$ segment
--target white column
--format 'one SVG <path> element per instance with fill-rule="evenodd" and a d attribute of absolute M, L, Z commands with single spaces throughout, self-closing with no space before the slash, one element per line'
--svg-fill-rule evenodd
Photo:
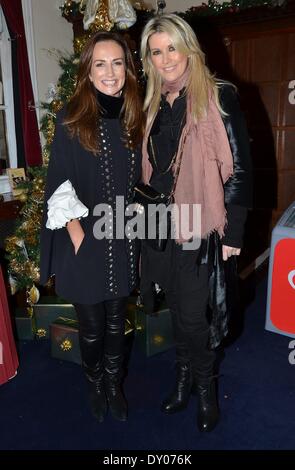
<path fill-rule="evenodd" d="M 34 37 L 34 33 L 32 17 L 32 5 L 31 0 L 22 0 L 22 6 L 26 38 L 28 55 L 30 71 L 32 85 L 34 98 L 36 109 L 36 114 L 39 123 L 40 116 L 40 112 L 38 106 L 38 87 L 37 83 L 36 62 L 35 48 Z"/>

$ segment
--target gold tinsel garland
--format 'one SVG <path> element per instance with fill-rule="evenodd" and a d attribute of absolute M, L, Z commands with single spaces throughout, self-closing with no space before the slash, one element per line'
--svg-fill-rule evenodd
<path fill-rule="evenodd" d="M 52 142 L 54 137 L 55 128 L 55 124 L 53 116 L 50 116 L 48 119 L 46 133 L 46 140 L 48 145 L 51 145 Z"/>
<path fill-rule="evenodd" d="M 56 99 L 54 100 L 53 100 L 51 104 L 53 112 L 56 113 L 61 110 L 64 105 L 64 103 L 60 100 Z"/>
<path fill-rule="evenodd" d="M 5 251 L 9 254 L 10 264 L 10 282 L 12 294 L 16 292 L 16 279 L 30 279 L 30 283 L 26 281 L 30 289 L 32 289 L 32 283 L 39 283 L 39 261 L 37 256 L 40 239 L 39 235 L 41 226 L 42 210 L 44 195 L 45 177 L 42 175 L 37 175 L 30 184 L 30 190 L 23 193 L 25 197 L 23 201 L 25 204 L 21 211 L 21 220 L 19 225 L 15 234 L 6 238 L 5 245 Z M 37 287 L 36 290 L 31 290 L 26 294 L 36 298 Z"/>
<path fill-rule="evenodd" d="M 85 45 L 88 40 L 92 35 L 92 33 L 88 34 L 85 34 L 74 39 L 74 49 L 75 53 L 80 55 Z"/>

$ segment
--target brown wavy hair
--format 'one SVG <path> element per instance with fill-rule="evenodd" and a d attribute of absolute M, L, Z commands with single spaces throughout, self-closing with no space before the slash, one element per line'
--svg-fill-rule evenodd
<path fill-rule="evenodd" d="M 66 116 L 64 122 L 71 137 L 76 136 L 84 148 L 96 155 L 99 153 L 100 145 L 97 129 L 97 124 L 102 114 L 102 110 L 97 100 L 95 87 L 89 78 L 92 62 L 94 48 L 97 43 L 103 41 L 115 41 L 124 51 L 126 74 L 126 78 L 123 90 L 123 95 L 124 101 L 120 116 L 120 119 L 126 135 L 125 145 L 133 149 L 141 143 L 144 127 L 144 118 L 142 102 L 139 90 L 135 68 L 131 52 L 124 38 L 118 33 L 101 31 L 97 33 L 88 40 L 81 54 L 79 63 L 76 89 L 68 104 Z M 127 132 L 130 136 L 127 139 Z"/>

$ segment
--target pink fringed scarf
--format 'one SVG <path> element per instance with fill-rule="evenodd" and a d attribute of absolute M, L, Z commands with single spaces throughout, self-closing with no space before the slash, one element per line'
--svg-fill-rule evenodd
<path fill-rule="evenodd" d="M 233 159 L 226 131 L 221 117 L 213 96 L 210 97 L 206 116 L 199 120 L 197 124 L 193 122 L 192 113 L 192 104 L 189 96 L 187 99 L 187 113 L 186 124 L 181 135 L 174 170 L 182 152 L 182 157 L 180 169 L 174 194 L 174 201 L 178 208 L 183 204 L 188 204 L 190 217 L 193 205 L 198 203 L 201 208 L 201 238 L 205 238 L 210 232 L 217 231 L 222 237 L 226 221 L 226 211 L 224 203 L 224 192 L 223 185 L 233 173 Z M 149 183 L 152 173 L 152 167 L 148 158 L 147 143 L 153 123 L 152 121 L 146 130 L 143 143 L 142 179 L 145 184 Z M 188 71 L 174 83 L 163 83 L 162 93 L 180 91 L 186 84 Z M 180 234 L 177 238 L 178 243 L 182 243 L 188 239 Z M 191 219 L 188 226 L 192 228 Z M 193 233 L 197 237 L 200 233 Z"/>

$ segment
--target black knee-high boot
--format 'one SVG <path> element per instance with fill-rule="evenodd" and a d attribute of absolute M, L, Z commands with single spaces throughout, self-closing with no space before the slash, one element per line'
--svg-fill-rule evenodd
<path fill-rule="evenodd" d="M 121 421 L 127 421 L 127 403 L 122 390 L 123 365 L 125 344 L 125 319 L 127 298 L 121 298 L 105 302 L 106 310 L 106 325 L 105 348 L 104 356 L 105 378 L 105 388 L 109 407 L 114 418 Z"/>
<path fill-rule="evenodd" d="M 93 414 L 99 422 L 103 422 L 107 411 L 107 404 L 104 385 L 104 369 L 103 365 L 104 355 L 105 310 L 103 303 L 93 305 L 87 305 L 75 304 L 75 307 L 79 322 L 79 337 L 82 365 L 84 371 L 88 382 L 90 406 Z"/>

